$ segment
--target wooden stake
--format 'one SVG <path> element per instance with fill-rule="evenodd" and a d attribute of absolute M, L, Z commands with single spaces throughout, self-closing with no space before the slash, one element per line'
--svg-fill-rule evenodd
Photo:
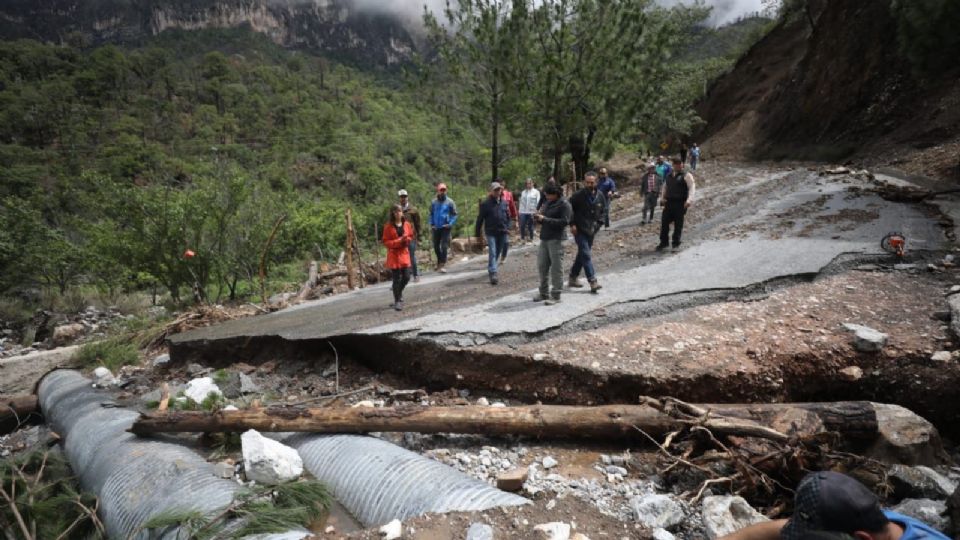
<path fill-rule="evenodd" d="M 346 239 L 346 245 L 344 251 L 346 255 L 347 275 L 348 288 L 352 291 L 355 287 L 354 282 L 353 249 L 353 240 L 354 236 L 353 232 L 352 215 L 351 209 L 347 208 L 345 212 L 347 230 Z"/>

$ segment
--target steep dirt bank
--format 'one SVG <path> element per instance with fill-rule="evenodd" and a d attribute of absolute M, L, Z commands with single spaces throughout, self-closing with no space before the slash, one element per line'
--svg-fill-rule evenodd
<path fill-rule="evenodd" d="M 717 81 L 697 109 L 707 125 L 694 137 L 704 141 L 706 155 L 763 159 L 855 160 L 874 165 L 898 165 L 913 172 L 935 177 L 960 179 L 960 69 L 925 78 L 918 75 L 898 51 L 896 22 L 890 12 L 890 1 L 869 2 L 815 2 L 813 12 L 813 28 L 804 16 L 780 24 L 755 46 L 740 60 L 731 72 Z"/>

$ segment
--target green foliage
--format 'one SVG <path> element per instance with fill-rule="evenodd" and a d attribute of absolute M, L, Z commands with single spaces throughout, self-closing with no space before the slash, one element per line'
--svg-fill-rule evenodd
<path fill-rule="evenodd" d="M 69 538 L 80 538 L 95 539 L 106 538 L 105 533 L 96 526 L 98 522 L 94 514 L 97 504 L 96 497 L 80 491 L 76 480 L 72 475 L 63 454 L 59 452 L 35 451 L 0 461 L 0 489 L 13 498 L 17 511 L 28 529 L 35 529 L 34 538 L 58 538 L 69 529 Z M 10 505 L 5 502 L 0 507 L 0 528 L 16 537 L 22 537 L 22 532 Z"/>
<path fill-rule="evenodd" d="M 134 345 L 121 338 L 112 338 L 83 345 L 74 355 L 73 360 L 84 368 L 92 368 L 103 366 L 113 371 L 123 366 L 139 363 L 139 353 Z"/>
<path fill-rule="evenodd" d="M 896 0 L 890 5 L 897 22 L 899 46 L 904 54 L 920 72 L 932 75 L 942 70 L 956 66 L 956 59 L 960 52 L 960 33 L 956 30 L 960 21 L 960 4 L 954 0 Z"/>
<path fill-rule="evenodd" d="M 283 214 L 288 216 L 266 258 L 267 269 L 320 255 L 336 259 L 344 240 L 343 210 L 349 206 L 368 235 L 361 235 L 361 244 L 373 245 L 373 225 L 400 186 L 414 193 L 430 194 L 434 182 L 472 183 L 484 172 L 478 144 L 464 141 L 459 122 L 446 122 L 406 91 L 391 87 L 370 75 L 313 56 L 287 51 L 248 29 L 166 33 L 139 49 L 129 50 L 108 46 L 83 50 L 28 41 L 0 42 L 0 268 L 0 294 L 20 288 L 42 286 L 65 292 L 71 288 L 96 286 L 109 292 L 165 289 L 175 302 L 193 297 L 237 299 L 239 292 L 254 290 L 262 253 L 274 224 Z M 187 248 L 197 256 L 184 258 Z"/>
<path fill-rule="evenodd" d="M 156 534 L 167 533 L 178 527 L 190 538 L 201 540 L 215 539 L 227 534 L 232 538 L 240 538 L 248 535 L 284 532 L 293 528 L 305 526 L 321 517 L 330 504 L 331 497 L 326 487 L 318 481 L 302 481 L 276 486 L 260 486 L 240 493 L 228 509 L 213 516 L 204 516 L 198 512 L 189 510 L 164 512 L 155 516 L 144 525 L 143 530 Z"/>

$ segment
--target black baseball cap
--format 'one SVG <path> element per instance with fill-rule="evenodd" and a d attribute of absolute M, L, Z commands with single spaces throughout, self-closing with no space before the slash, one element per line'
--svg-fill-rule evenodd
<path fill-rule="evenodd" d="M 792 516 L 781 532 L 781 539 L 786 540 L 803 540 L 810 533 L 816 531 L 828 531 L 848 534 L 857 531 L 880 532 L 890 522 L 882 510 L 876 495 L 855 479 L 843 474 L 831 471 L 822 471 L 809 474 L 800 482 L 795 495 L 795 508 Z"/>

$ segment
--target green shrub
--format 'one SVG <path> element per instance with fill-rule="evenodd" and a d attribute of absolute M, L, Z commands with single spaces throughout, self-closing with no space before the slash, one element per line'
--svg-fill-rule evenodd
<path fill-rule="evenodd" d="M 139 361 L 139 353 L 134 345 L 120 338 L 114 338 L 83 345 L 72 359 L 84 368 L 92 368 L 103 366 L 113 371 L 123 366 L 135 364 Z"/>

